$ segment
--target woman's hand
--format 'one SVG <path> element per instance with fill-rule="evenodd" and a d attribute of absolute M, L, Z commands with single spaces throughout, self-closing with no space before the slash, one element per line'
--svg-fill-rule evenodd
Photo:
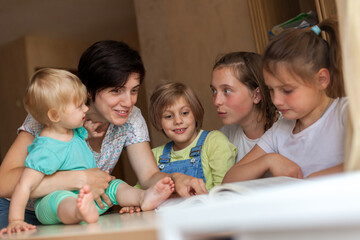
<path fill-rule="evenodd" d="M 102 201 L 103 199 L 110 208 L 112 204 L 112 203 L 107 195 L 106 196 L 105 189 L 109 186 L 109 182 L 115 179 L 115 177 L 110 175 L 108 171 L 102 171 L 101 169 L 97 168 L 92 168 L 83 171 L 85 174 L 85 182 L 81 184 L 83 185 L 88 184 L 94 196 L 94 198 L 98 205 L 101 209 L 104 209 L 105 207 Z"/>
<path fill-rule="evenodd" d="M 95 131 L 97 130 L 99 126 L 103 124 L 102 122 L 94 122 L 91 120 L 86 120 L 84 124 L 85 129 L 88 131 L 88 138 L 94 138 L 103 137 L 105 135 L 105 131 L 100 131 L 102 132 Z"/>
<path fill-rule="evenodd" d="M 187 197 L 195 195 L 208 193 L 205 184 L 203 180 L 199 178 L 197 178 L 180 173 L 173 173 L 171 177 L 174 181 L 175 185 L 175 190 L 177 194 L 181 197 Z"/>

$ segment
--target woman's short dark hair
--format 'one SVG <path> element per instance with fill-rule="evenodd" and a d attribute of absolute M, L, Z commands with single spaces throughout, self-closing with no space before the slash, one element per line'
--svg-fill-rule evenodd
<path fill-rule="evenodd" d="M 86 50 L 81 56 L 78 67 L 78 75 L 80 79 L 87 88 L 87 90 L 94 102 L 95 100 L 96 93 L 104 89 L 111 87 L 121 87 L 125 85 L 131 73 L 138 73 L 140 76 L 140 83 L 142 82 L 145 76 L 145 69 L 141 58 L 138 52 L 130 47 L 125 43 L 111 40 L 106 40 L 104 41 L 100 41 L 95 43 Z"/>

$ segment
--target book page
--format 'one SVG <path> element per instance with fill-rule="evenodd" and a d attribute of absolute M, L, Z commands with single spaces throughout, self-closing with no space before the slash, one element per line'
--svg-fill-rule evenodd
<path fill-rule="evenodd" d="M 231 201 L 217 201 L 190 209 L 182 208 L 174 208 L 159 215 L 159 235 L 165 237 L 160 239 L 220 239 L 221 233 L 232 233 L 223 239 L 251 240 L 270 239 L 274 240 L 301 239 L 330 239 L 334 240 L 341 239 L 359 239 L 360 219 L 360 188 L 354 186 L 360 182 L 360 171 L 349 173 L 335 174 L 304 180 L 299 180 L 292 182 L 276 184 L 272 187 L 261 188 L 235 198 Z M 201 234 L 213 234 L 218 237 L 200 238 Z"/>
<path fill-rule="evenodd" d="M 171 198 L 165 201 L 159 205 L 156 209 L 156 211 L 163 211 L 169 208 L 174 208 L 172 207 L 180 208 L 184 208 L 195 207 L 201 205 L 203 205 L 209 201 L 209 195 L 207 194 L 203 194 L 201 195 L 197 195 L 186 198 Z"/>
<path fill-rule="evenodd" d="M 282 176 L 280 177 L 273 177 L 251 180 L 224 184 L 216 186 L 210 190 L 209 194 L 211 198 L 217 198 L 217 199 L 221 198 L 230 197 L 233 195 L 241 195 L 246 194 L 249 192 L 255 191 L 260 189 L 269 188 L 281 184 L 303 181 L 302 179 L 293 178 L 289 177 Z"/>
<path fill-rule="evenodd" d="M 288 177 L 271 177 L 265 178 L 258 179 L 239 182 L 229 183 L 224 184 L 213 187 L 208 194 L 198 195 L 187 198 L 182 198 L 168 199 L 158 206 L 157 211 L 164 210 L 175 207 L 178 208 L 185 208 L 194 207 L 219 201 L 224 201 L 231 200 L 238 197 L 260 189 L 269 188 L 282 184 L 296 182 L 301 182 L 304 180 Z"/>

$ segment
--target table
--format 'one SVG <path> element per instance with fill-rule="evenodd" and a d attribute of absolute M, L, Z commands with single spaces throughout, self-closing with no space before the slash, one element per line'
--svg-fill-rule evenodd
<path fill-rule="evenodd" d="M 5 235 L 1 236 L 0 239 L 47 239 L 66 240 L 70 239 L 75 240 L 93 240 L 103 239 L 112 240 L 114 239 L 119 240 L 124 239 L 128 240 L 137 239 L 145 239 L 150 240 L 157 239 L 157 233 L 156 229 L 157 225 L 157 219 L 155 211 L 150 211 L 146 212 L 143 212 L 131 214 L 123 214 L 113 213 L 100 216 L 98 223 L 89 224 L 65 225 L 56 225 L 38 226 L 36 231 L 34 230 L 17 234 Z"/>

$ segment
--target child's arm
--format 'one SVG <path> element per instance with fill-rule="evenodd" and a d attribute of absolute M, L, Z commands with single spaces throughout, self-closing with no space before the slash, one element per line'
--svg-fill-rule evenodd
<path fill-rule="evenodd" d="M 158 181 L 164 177 L 167 176 L 171 177 L 175 183 L 176 193 L 183 197 L 187 197 L 193 194 L 202 194 L 207 192 L 204 181 L 201 179 L 189 176 L 184 174 L 178 173 L 169 174 L 160 172 L 156 165 L 156 162 L 148 142 L 140 142 L 127 146 L 127 154 L 129 158 L 131 164 L 135 172 L 139 179 L 141 186 L 146 189 L 154 185 Z"/>
<path fill-rule="evenodd" d="M 38 185 L 45 175 L 43 173 L 30 168 L 25 168 L 19 182 L 16 186 L 13 194 L 11 198 L 9 214 L 9 224 L 7 228 L 1 230 L 1 233 L 6 232 L 9 234 L 15 232 L 25 231 L 36 228 L 34 225 L 29 224 L 24 221 L 24 217 L 26 205 L 29 199 L 31 191 Z"/>
<path fill-rule="evenodd" d="M 273 176 L 287 176 L 299 178 L 302 178 L 302 174 L 301 169 L 298 165 L 285 157 L 281 155 L 276 153 L 272 153 L 268 154 L 261 149 L 257 144 L 242 160 L 241 160 L 230 169 L 224 178 L 223 183 L 241 181 L 260 178 L 269 170 Z"/>
<path fill-rule="evenodd" d="M 105 135 L 105 131 L 99 132 L 96 131 L 97 128 L 102 124 L 104 123 L 100 122 L 94 122 L 90 120 L 86 120 L 88 121 L 85 121 L 84 126 L 88 133 L 88 138 L 96 138 L 101 137 Z"/>
<path fill-rule="evenodd" d="M 306 178 L 309 178 L 321 176 L 331 174 L 339 173 L 344 171 L 344 165 L 343 163 L 338 165 L 337 165 L 333 167 L 327 168 L 328 169 L 321 170 L 317 172 L 315 172 L 307 176 Z"/>
<path fill-rule="evenodd" d="M 259 178 L 264 175 L 264 173 L 268 170 L 268 166 L 264 158 L 259 158 L 267 154 L 256 144 L 253 149 L 246 155 L 227 172 L 223 180 L 223 183 L 233 182 Z"/>
<path fill-rule="evenodd" d="M 221 184 L 225 175 L 230 168 L 234 165 L 237 153 L 237 149 L 228 139 L 223 133 L 217 130 L 215 130 L 210 132 L 206 139 L 203 148 L 203 152 L 204 150 L 208 159 L 208 164 L 210 169 L 205 169 L 208 167 L 203 165 L 204 167 L 204 173 L 206 178 L 211 174 L 212 178 L 212 182 L 210 187 Z M 207 180 L 206 186 L 209 187 L 209 183 Z"/>

